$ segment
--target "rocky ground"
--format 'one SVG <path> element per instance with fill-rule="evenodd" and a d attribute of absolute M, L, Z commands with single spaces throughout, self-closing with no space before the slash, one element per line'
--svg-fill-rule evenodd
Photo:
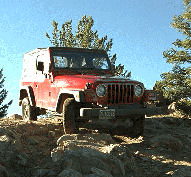
<path fill-rule="evenodd" d="M 50 124 L 41 120 L 37 121 L 26 122 L 19 119 L 19 115 L 14 121 L 14 117 L 8 118 L 0 119 L 0 176 L 4 177 L 9 176 L 19 177 L 32 176 L 38 177 L 43 176 L 81 176 L 85 177 L 102 176 L 122 176 L 155 177 L 172 176 L 174 177 L 191 176 L 191 119 L 185 120 L 178 118 L 174 118 L 169 116 L 155 116 L 146 118 L 144 136 L 134 138 L 126 136 L 121 131 L 116 136 L 102 128 L 96 128 L 97 130 L 85 128 L 80 128 L 80 133 L 77 135 L 63 135 L 62 125 Z"/>

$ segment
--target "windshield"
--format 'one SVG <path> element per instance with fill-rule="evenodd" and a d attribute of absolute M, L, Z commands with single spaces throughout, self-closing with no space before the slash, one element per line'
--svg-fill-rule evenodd
<path fill-rule="evenodd" d="M 73 52 L 57 51 L 53 51 L 52 56 L 55 69 L 56 68 L 65 68 L 82 69 L 87 69 L 104 70 L 108 70 L 110 69 L 109 60 L 107 56 L 107 54 L 99 53 L 91 53 L 85 52 L 87 53 L 79 52 Z"/>

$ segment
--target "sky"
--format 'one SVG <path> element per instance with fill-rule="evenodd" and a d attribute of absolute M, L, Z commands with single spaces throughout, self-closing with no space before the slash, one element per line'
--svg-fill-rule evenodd
<path fill-rule="evenodd" d="M 53 29 L 52 22 L 54 19 L 58 23 L 58 27 L 61 31 L 61 25 L 72 18 L 73 34 L 77 28 L 78 21 L 82 18 L 83 15 L 92 16 L 94 22 L 93 31 L 97 30 L 99 37 L 103 37 L 107 35 L 108 39 L 113 38 L 113 46 L 110 53 L 117 54 L 116 66 L 120 63 L 124 65 L 125 70 L 131 71 L 131 79 L 142 82 L 147 89 L 152 89 L 156 81 L 161 79 L 160 74 L 172 70 L 173 64 L 168 64 L 162 54 L 165 51 L 173 47 L 173 43 L 177 38 L 181 39 L 182 35 L 170 26 L 174 15 L 180 15 L 185 9 L 181 0 L 162 0 L 158 1 L 148 0 L 67 0 L 6 0 L 0 0 L 0 69 L 3 68 L 3 74 L 5 78 L 4 87 L 8 92 L 7 96 L 3 103 L 5 104 L 12 99 L 13 103 L 8 110 L 8 116 L 14 114 L 21 114 L 21 107 L 18 105 L 20 84 L 23 62 L 23 54 L 39 47 L 47 47 L 52 46 L 45 34 L 47 32 L 51 35 Z"/>

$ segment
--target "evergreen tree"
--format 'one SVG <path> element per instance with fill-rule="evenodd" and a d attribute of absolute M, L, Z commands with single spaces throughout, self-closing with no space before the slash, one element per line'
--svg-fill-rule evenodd
<path fill-rule="evenodd" d="M 7 115 L 7 111 L 8 107 L 12 104 L 13 100 L 11 100 L 8 104 L 2 105 L 3 102 L 6 97 L 8 92 L 4 89 L 3 88 L 0 92 L 0 118 L 2 118 Z M 2 73 L 3 69 L 2 68 L 0 71 L 0 89 L 4 87 L 4 86 L 3 84 L 5 80 L 5 76 L 4 78 Z"/>
<path fill-rule="evenodd" d="M 191 113 L 190 111 L 191 109 L 191 69 L 190 65 L 191 61 L 191 26 L 190 28 L 191 22 L 191 1 L 189 0 L 184 0 L 183 2 L 186 9 L 183 13 L 182 15 L 176 16 L 176 14 L 173 18 L 173 22 L 171 23 L 172 27 L 177 29 L 177 31 L 182 33 L 185 37 L 185 39 L 184 40 L 178 39 L 173 43 L 175 48 L 171 48 L 171 49 L 164 52 L 163 53 L 164 58 L 166 58 L 166 62 L 174 65 L 172 71 L 166 72 L 167 73 L 162 73 L 161 76 L 162 80 L 156 82 L 155 87 L 156 91 L 162 92 L 164 97 L 172 102 L 177 102 L 176 106 L 176 109 L 187 116 Z M 187 64 L 187 67 L 184 66 Z"/>
<path fill-rule="evenodd" d="M 80 19 L 77 27 L 77 31 L 75 31 L 75 35 L 73 35 L 72 30 L 72 20 L 65 22 L 62 26 L 62 31 L 58 30 L 58 24 L 57 22 L 53 20 L 52 25 L 53 26 L 52 39 L 50 37 L 48 33 L 46 31 L 46 36 L 54 46 L 59 47 L 76 47 L 94 49 L 102 49 L 106 51 L 109 55 L 110 60 L 111 64 L 115 65 L 116 59 L 117 59 L 116 54 L 112 55 L 109 54 L 113 44 L 113 39 L 111 38 L 108 42 L 107 39 L 107 34 L 105 37 L 99 38 L 98 36 L 98 32 L 97 30 L 93 31 L 91 28 L 93 27 L 94 23 L 94 22 L 91 16 L 90 15 L 87 19 L 86 15 L 84 15 L 81 20 Z M 127 69 L 124 73 L 123 71 L 124 69 L 124 65 L 119 64 L 118 66 L 115 66 L 115 70 L 114 75 L 119 76 L 121 75 L 125 77 L 131 77 L 131 72 L 127 73 Z"/>

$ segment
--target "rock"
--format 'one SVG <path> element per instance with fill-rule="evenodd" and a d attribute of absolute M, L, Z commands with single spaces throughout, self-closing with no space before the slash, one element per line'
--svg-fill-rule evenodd
<path fill-rule="evenodd" d="M 150 120 L 146 120 L 145 123 L 145 127 L 149 126 L 150 128 L 154 129 L 158 129 L 163 130 L 165 127 L 166 126 L 162 123 L 156 120 L 148 119 Z"/>
<path fill-rule="evenodd" d="M 120 174 L 124 176 L 125 172 L 124 166 L 120 160 L 113 156 L 109 154 L 105 154 L 96 150 L 89 148 L 78 148 L 80 149 L 70 150 L 66 150 L 60 158 L 64 162 L 63 167 L 67 169 L 68 168 L 72 168 L 79 172 L 81 172 L 83 175 L 91 173 L 91 169 L 92 167 L 96 167 L 109 173 L 110 172 L 114 174 L 115 176 L 117 175 L 119 176 Z"/>
<path fill-rule="evenodd" d="M 1 164 L 0 165 L 0 176 L 3 177 L 9 177 L 10 176 L 8 172 L 5 167 Z"/>
<path fill-rule="evenodd" d="M 52 140 L 49 138 L 45 137 L 44 132 L 49 131 L 48 136 L 50 137 L 55 136 L 54 130 L 50 131 L 55 128 L 50 126 L 48 127 L 44 126 L 40 126 L 46 129 L 44 130 L 37 125 L 25 123 L 26 126 L 22 125 L 18 125 L 17 129 L 20 129 L 20 134 L 13 130 L 10 130 L 0 127 L 0 165 L 0 176 L 7 176 L 6 171 L 9 172 L 9 176 L 13 177 L 26 176 L 45 176 L 49 177 L 66 176 L 83 176 L 90 177 L 111 176 L 115 177 L 127 175 L 135 170 L 136 168 L 133 162 L 134 160 L 132 155 L 126 146 L 117 146 L 117 144 L 109 134 L 101 134 L 97 133 L 89 134 L 84 134 L 62 135 L 57 141 L 57 146 L 59 147 L 54 148 L 56 144 L 56 139 Z M 53 150 L 49 156 L 48 155 L 51 151 L 46 149 L 47 154 L 43 151 L 45 146 L 49 146 L 51 141 L 55 143 L 55 144 L 51 145 Z M 34 131 L 33 135 L 38 135 L 37 137 L 31 136 L 30 131 Z M 43 138 L 39 137 L 43 134 Z"/>
<path fill-rule="evenodd" d="M 83 177 L 100 177 L 98 175 L 94 174 L 86 174 L 88 175 L 83 175 Z"/>
<path fill-rule="evenodd" d="M 53 131 L 58 127 L 55 125 L 51 124 L 47 124 L 48 129 Z"/>
<path fill-rule="evenodd" d="M 18 120 L 22 120 L 22 116 L 17 114 L 14 114 L 10 116 L 9 115 L 9 119 Z"/>
<path fill-rule="evenodd" d="M 20 138 L 21 136 L 13 130 L 8 130 L 4 128 L 0 128 L 0 151 L 4 150 L 2 149 L 6 150 L 11 151 L 19 150 L 20 146 Z"/>
<path fill-rule="evenodd" d="M 2 136 L 6 135 L 6 139 L 7 143 L 9 141 L 15 141 L 13 140 L 17 139 L 21 137 L 13 130 L 10 130 L 0 127 L 0 136 Z M 6 140 L 1 140 L 4 141 Z"/>
<path fill-rule="evenodd" d="M 48 177 L 55 177 L 56 175 L 56 173 L 52 171 L 51 171 L 45 176 Z"/>
<path fill-rule="evenodd" d="M 183 149 L 184 147 L 182 142 L 178 139 L 173 137 L 169 134 L 161 134 L 163 135 L 159 135 L 150 139 L 149 143 L 151 147 L 162 147 L 166 149 L 169 149 L 175 151 L 179 151 Z"/>
<path fill-rule="evenodd" d="M 38 169 L 33 173 L 33 177 L 38 177 L 47 176 L 47 174 L 51 171 L 47 169 Z"/>
<path fill-rule="evenodd" d="M 186 166 L 188 167 L 180 167 L 180 169 L 176 170 L 172 175 L 172 177 L 191 177 L 191 166 Z"/>
<path fill-rule="evenodd" d="M 112 175 L 104 171 L 94 167 L 92 167 L 91 170 L 94 174 L 100 177 L 112 177 Z"/>
<path fill-rule="evenodd" d="M 48 137 L 55 137 L 55 132 L 53 131 L 49 131 L 48 133 Z"/>
<path fill-rule="evenodd" d="M 180 118 L 176 118 L 168 117 L 164 119 L 164 122 L 169 125 L 181 125 L 184 121 L 184 120 Z"/>
<path fill-rule="evenodd" d="M 25 153 L 23 154 L 14 154 L 11 156 L 10 163 L 11 163 L 13 167 L 18 168 L 16 167 L 26 166 L 28 162 L 27 159 L 28 161 L 28 157 Z"/>
<path fill-rule="evenodd" d="M 20 176 L 13 171 L 17 169 L 17 171 L 21 172 L 23 171 L 19 169 L 21 168 L 22 169 L 26 167 L 28 164 L 28 162 L 29 158 L 27 154 L 23 153 L 24 152 L 19 149 L 21 148 L 19 145 L 20 141 L 19 136 L 15 132 L 15 131 L 2 128 L 0 128 L 0 135 L 1 133 L 0 142 L 0 163 L 5 167 L 8 172 L 10 172 L 10 176 Z M 4 169 L 3 166 L 2 168 Z M 0 176 L 2 176 L 1 174 Z"/>
<path fill-rule="evenodd" d="M 129 149 L 129 148 L 124 145 L 115 145 L 110 152 L 110 154 L 111 154 L 116 157 L 123 162 L 125 168 L 125 172 L 128 174 L 130 173 L 134 173 L 135 176 L 136 174 L 137 168 L 135 162 L 135 160 L 132 154 Z"/>
<path fill-rule="evenodd" d="M 39 144 L 38 140 L 37 140 L 33 138 L 27 138 L 26 141 L 29 145 L 35 145 Z"/>
<path fill-rule="evenodd" d="M 0 152 L 5 151 L 8 147 L 9 145 L 10 144 L 5 141 L 0 141 Z"/>
<path fill-rule="evenodd" d="M 116 144 L 116 143 L 109 134 L 87 134 L 83 135 L 79 134 L 74 134 L 72 135 L 64 135 L 60 137 L 57 141 L 57 145 L 59 146 L 63 146 L 68 149 L 71 143 L 71 142 L 76 144 L 76 145 L 80 144 L 78 145 L 89 146 L 87 147 L 92 146 L 90 147 L 97 146 L 101 146 L 99 147 L 106 145 L 112 144 Z"/>
<path fill-rule="evenodd" d="M 61 145 L 63 141 L 74 140 L 78 139 L 75 137 L 78 136 L 73 134 L 73 136 L 69 135 L 64 135 L 60 137 L 57 141 L 57 145 Z"/>
<path fill-rule="evenodd" d="M 75 170 L 73 169 L 68 169 L 63 171 L 57 176 L 60 177 L 82 177 L 82 174 L 81 174 Z"/>
<path fill-rule="evenodd" d="M 62 147 L 56 147 L 58 148 L 54 148 L 51 152 L 51 157 L 54 162 L 56 162 L 61 159 L 61 155 L 65 154 L 64 153 L 64 148 Z"/>

